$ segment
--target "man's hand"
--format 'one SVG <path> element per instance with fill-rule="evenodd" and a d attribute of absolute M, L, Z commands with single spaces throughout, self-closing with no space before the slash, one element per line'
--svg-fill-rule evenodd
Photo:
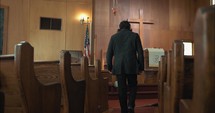
<path fill-rule="evenodd" d="M 140 71 L 139 70 L 138 75 L 141 75 L 142 71 Z"/>
<path fill-rule="evenodd" d="M 107 71 L 111 74 L 113 73 L 109 70 Z"/>

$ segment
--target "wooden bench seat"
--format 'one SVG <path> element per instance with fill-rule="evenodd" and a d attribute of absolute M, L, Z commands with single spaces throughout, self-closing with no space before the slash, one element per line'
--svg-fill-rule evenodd
<path fill-rule="evenodd" d="M 35 71 L 37 78 L 41 81 L 39 82 L 45 83 L 60 82 L 62 86 L 62 90 L 61 107 L 61 113 L 84 113 L 84 105 L 86 88 L 85 77 L 81 78 L 80 75 L 72 74 L 71 63 L 71 56 L 70 52 L 66 51 L 61 51 L 60 56 L 60 61 L 35 61 L 34 64 Z M 81 72 L 83 70 L 77 70 Z"/>
<path fill-rule="evenodd" d="M 159 113 L 164 113 L 164 82 L 166 82 L 167 69 L 166 65 L 167 61 L 166 60 L 166 56 L 161 56 L 161 60 L 159 61 L 158 76 L 158 91 L 159 89 L 158 93 L 159 95 L 158 97 Z"/>
<path fill-rule="evenodd" d="M 179 40 L 175 40 L 173 44 L 172 55 L 172 64 L 171 79 L 170 96 L 171 94 L 170 102 L 171 108 L 171 112 L 174 113 L 179 113 L 179 107 L 180 99 L 190 99 L 192 98 L 193 90 L 193 85 L 194 67 L 194 57 L 192 56 L 184 56 L 184 50 L 183 41 Z"/>
<path fill-rule="evenodd" d="M 14 55 L 0 56 L 0 75 L 1 85 L 0 92 L 4 93 L 5 100 L 4 107 L 4 113 L 60 113 L 61 88 L 61 86 L 59 83 L 43 84 L 39 82 L 35 75 L 34 71 L 33 62 L 33 47 L 28 43 L 23 41 L 16 45 L 16 47 Z"/>
<path fill-rule="evenodd" d="M 163 110 L 165 110 L 162 112 L 166 113 L 170 113 L 170 99 L 171 93 L 170 95 L 171 80 L 171 60 L 172 60 L 171 58 L 172 54 L 172 50 L 170 50 L 167 52 L 166 65 L 166 80 L 163 84 L 164 89 L 163 92 L 164 103 L 162 104 L 164 104 L 163 108 L 164 106 Z"/>
<path fill-rule="evenodd" d="M 108 110 L 108 88 L 109 82 L 108 77 L 104 77 L 101 73 L 101 64 L 100 60 L 96 60 L 95 65 L 96 66 L 89 66 L 89 71 L 91 75 L 92 73 L 92 77 L 94 74 L 96 79 L 97 77 L 99 81 L 99 98 L 98 96 L 99 100 L 98 103 L 100 106 L 100 111 L 99 109 L 100 113 L 105 111 Z"/>
<path fill-rule="evenodd" d="M 80 75 L 75 77 L 79 78 L 83 78 L 84 77 L 86 81 L 86 92 L 85 97 L 86 95 L 85 104 L 85 113 L 99 113 L 100 108 L 101 106 L 99 104 L 99 82 L 98 78 L 94 77 L 97 75 L 93 74 L 90 74 L 89 71 L 88 61 L 87 57 L 84 57 L 84 55 L 81 59 L 81 64 L 71 64 L 72 68 L 72 73 L 76 75 Z M 84 71 L 81 71 L 82 70 Z"/>
<path fill-rule="evenodd" d="M 64 99 L 63 102 L 64 108 L 63 113 L 84 113 L 85 102 L 86 96 L 86 82 L 84 77 L 77 74 L 73 73 L 74 69 L 72 72 L 73 67 L 71 65 L 71 55 L 69 51 L 61 51 L 60 64 L 60 79 L 62 84 L 63 94 Z M 81 69 L 82 70 L 77 70 L 84 73 L 85 70 Z M 82 63 L 81 65 L 85 65 L 87 63 L 83 62 Z"/>
<path fill-rule="evenodd" d="M 98 60 L 96 60 L 95 66 L 88 66 L 88 58 L 83 56 L 80 61 L 81 61 L 81 64 L 76 64 L 78 63 L 71 64 L 72 68 L 72 73 L 73 73 L 80 76 L 76 76 L 78 77 L 85 78 L 86 80 L 86 95 L 85 108 L 85 112 L 88 113 L 100 113 L 104 112 L 108 110 L 108 79 L 107 77 L 103 77 L 101 73 L 101 62 Z M 84 70 L 82 71 L 79 70 Z"/>
<path fill-rule="evenodd" d="M 172 50 L 167 52 L 167 57 L 165 58 L 166 57 L 161 58 L 159 70 L 159 76 L 160 74 L 159 80 L 160 92 L 159 90 L 160 95 L 159 98 L 160 102 L 159 103 L 160 113 L 178 113 L 180 112 L 179 108 L 180 104 L 180 99 L 192 99 L 193 91 L 193 86 L 194 66 L 194 57 L 192 56 L 184 56 L 184 49 L 183 40 L 175 40 L 173 43 Z"/>

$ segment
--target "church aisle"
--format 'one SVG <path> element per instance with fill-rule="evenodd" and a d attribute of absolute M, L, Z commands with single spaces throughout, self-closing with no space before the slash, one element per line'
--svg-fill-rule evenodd
<path fill-rule="evenodd" d="M 149 106 L 155 104 L 159 101 L 156 99 L 138 99 L 137 101 L 136 99 L 136 104 L 135 113 L 158 113 L 158 107 L 156 106 Z M 103 113 L 120 113 L 120 106 L 118 100 L 109 100 L 109 110 L 106 112 Z"/>

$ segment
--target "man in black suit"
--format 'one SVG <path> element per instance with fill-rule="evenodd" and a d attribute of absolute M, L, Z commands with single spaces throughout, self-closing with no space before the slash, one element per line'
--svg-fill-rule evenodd
<path fill-rule="evenodd" d="M 115 75 L 117 79 L 118 85 L 119 100 L 121 108 L 121 113 L 134 113 L 135 101 L 137 89 L 137 74 L 139 74 L 142 70 L 143 72 L 144 66 L 143 49 L 141 43 L 140 38 L 138 34 L 131 31 L 130 24 L 128 21 L 122 21 L 119 25 L 119 29 L 117 33 L 113 35 L 112 36 L 110 40 L 106 56 L 107 62 L 107 67 L 110 72 L 111 73 Z M 129 95 L 128 104 L 127 101 L 127 82 L 128 84 L 129 91 Z"/>

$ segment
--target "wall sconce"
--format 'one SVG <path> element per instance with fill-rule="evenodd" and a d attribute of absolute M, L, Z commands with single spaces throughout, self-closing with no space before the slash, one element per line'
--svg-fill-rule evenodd
<path fill-rule="evenodd" d="M 84 24 L 88 24 L 89 22 L 89 17 L 87 17 L 87 22 L 85 23 L 85 21 L 84 17 L 80 19 L 80 24 Z"/>

